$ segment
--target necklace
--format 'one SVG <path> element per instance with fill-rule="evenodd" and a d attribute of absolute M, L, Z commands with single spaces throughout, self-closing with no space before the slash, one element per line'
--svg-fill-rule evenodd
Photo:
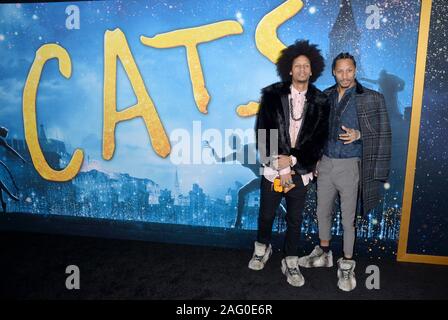
<path fill-rule="evenodd" d="M 299 121 L 303 118 L 304 110 L 306 108 L 303 108 L 301 113 L 299 117 L 297 118 L 294 117 L 293 106 L 293 102 L 292 95 L 289 100 L 289 106 L 291 117 L 294 121 Z M 306 104 L 306 100 L 305 98 L 305 102 Z"/>

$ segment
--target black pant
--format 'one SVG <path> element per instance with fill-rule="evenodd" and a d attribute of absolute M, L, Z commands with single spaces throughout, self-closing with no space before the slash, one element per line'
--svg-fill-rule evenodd
<path fill-rule="evenodd" d="M 263 176 L 260 188 L 260 208 L 258 220 L 258 232 L 257 241 L 267 245 L 271 242 L 272 227 L 275 217 L 276 211 L 279 206 L 283 195 L 286 199 L 287 211 L 286 217 L 287 227 L 283 251 L 285 256 L 298 256 L 299 242 L 301 230 L 302 216 L 307 190 L 303 183 L 301 175 L 297 174 L 292 176 L 295 187 L 287 193 L 277 192 L 273 191 L 272 183 Z"/>

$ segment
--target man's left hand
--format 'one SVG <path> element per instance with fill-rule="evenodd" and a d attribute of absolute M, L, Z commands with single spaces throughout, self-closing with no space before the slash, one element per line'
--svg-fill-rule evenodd
<path fill-rule="evenodd" d="M 290 166 L 290 157 L 286 155 L 279 155 L 278 162 L 279 170 L 286 168 Z"/>
<path fill-rule="evenodd" d="M 295 185 L 293 182 L 292 176 L 291 173 L 286 173 L 288 174 L 280 175 L 281 183 L 281 184 L 283 188 L 283 192 L 286 193 L 296 186 Z"/>
<path fill-rule="evenodd" d="M 279 155 L 273 162 L 273 166 L 276 170 L 280 170 L 290 167 L 290 157 L 286 155 Z"/>
<path fill-rule="evenodd" d="M 346 132 L 342 134 L 339 134 L 339 139 L 345 141 L 342 143 L 347 144 L 349 144 L 354 142 L 355 141 L 360 139 L 361 138 L 361 134 L 359 130 L 354 129 L 350 128 L 346 128 L 345 126 L 342 126 L 342 129 Z"/>

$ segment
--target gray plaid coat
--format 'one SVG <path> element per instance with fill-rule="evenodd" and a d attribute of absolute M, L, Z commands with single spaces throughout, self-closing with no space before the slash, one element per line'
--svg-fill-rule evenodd
<path fill-rule="evenodd" d="M 383 183 L 388 179 L 390 169 L 391 149 L 391 129 L 384 98 L 382 94 L 376 91 L 365 88 L 358 82 L 356 82 L 356 100 L 357 112 L 363 145 L 363 149 L 360 174 L 360 192 L 358 193 L 359 205 L 358 213 L 363 215 L 378 205 L 380 198 Z M 337 89 L 337 84 L 323 91 L 328 95 Z"/>

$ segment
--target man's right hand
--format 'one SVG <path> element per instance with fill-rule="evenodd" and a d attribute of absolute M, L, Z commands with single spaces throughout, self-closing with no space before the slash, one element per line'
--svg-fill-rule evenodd
<path fill-rule="evenodd" d="M 281 184 L 283 188 L 283 192 L 287 193 L 290 190 L 294 187 L 295 187 L 295 183 L 294 185 L 292 177 L 291 173 L 287 173 L 287 174 L 280 175 Z"/>

